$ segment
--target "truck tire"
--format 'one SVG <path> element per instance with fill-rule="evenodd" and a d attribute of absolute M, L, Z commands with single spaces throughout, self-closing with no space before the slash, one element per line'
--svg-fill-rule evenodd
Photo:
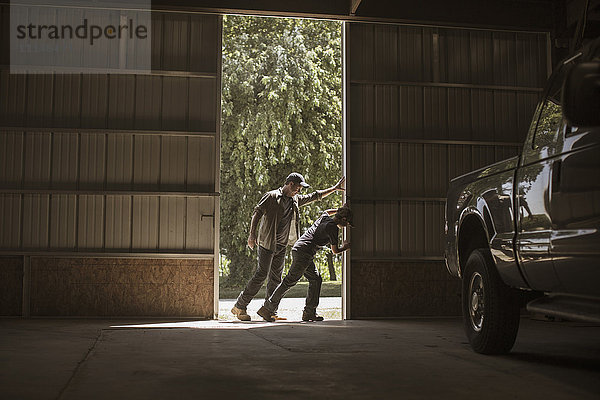
<path fill-rule="evenodd" d="M 520 308 L 518 297 L 514 291 L 504 284 L 497 271 L 489 249 L 481 249 L 473 250 L 468 258 L 462 280 L 462 311 L 465 331 L 471 346 L 475 352 L 485 354 L 504 354 L 509 352 L 514 345 L 519 325 Z"/>

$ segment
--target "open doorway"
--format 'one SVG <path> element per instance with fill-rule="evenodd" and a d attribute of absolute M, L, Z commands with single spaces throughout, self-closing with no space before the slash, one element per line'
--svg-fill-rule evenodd
<path fill-rule="evenodd" d="M 219 298 L 219 319 L 233 319 L 230 309 L 252 275 L 257 265 L 256 247 L 253 251 L 247 246 L 250 223 L 254 208 L 264 193 L 282 186 L 287 175 L 293 171 L 300 172 L 311 186 L 305 193 L 333 186 L 342 175 L 342 23 L 337 21 L 228 15 L 223 17 L 222 52 L 221 178 Z M 318 312 L 327 319 L 342 319 L 342 257 L 326 249 L 318 252 L 314 260 L 323 280 Z M 303 279 L 286 294 L 277 314 L 290 320 L 300 320 L 308 283 Z M 342 203 L 341 191 L 322 200 L 300 208 L 301 234 L 327 209 L 340 207 Z M 265 299 L 266 282 L 248 306 L 248 314 L 255 320 L 261 320 L 255 313 Z M 283 277 L 292 263 L 288 246 Z"/>

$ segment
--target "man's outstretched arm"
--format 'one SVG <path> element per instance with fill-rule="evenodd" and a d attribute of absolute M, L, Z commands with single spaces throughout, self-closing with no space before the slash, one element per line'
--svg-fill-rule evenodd
<path fill-rule="evenodd" d="M 346 179 L 344 175 L 335 185 L 329 188 L 322 190 L 316 192 L 320 192 L 321 198 L 323 198 L 336 191 L 344 191 L 346 187 L 344 187 Z"/>
<path fill-rule="evenodd" d="M 347 250 L 350 249 L 350 244 L 348 241 L 344 241 L 342 246 L 340 247 L 339 248 L 337 244 L 333 244 L 330 246 L 332 251 L 334 254 L 338 254 Z"/>
<path fill-rule="evenodd" d="M 303 195 L 298 195 L 298 205 L 301 206 L 305 205 L 317 200 L 320 200 L 327 196 L 336 191 L 344 191 L 345 179 L 345 175 L 333 186 L 326 189 L 321 190 L 317 190 L 311 194 Z"/>

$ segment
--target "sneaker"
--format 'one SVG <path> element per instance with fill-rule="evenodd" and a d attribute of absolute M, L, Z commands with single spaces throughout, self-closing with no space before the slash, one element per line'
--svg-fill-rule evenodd
<path fill-rule="evenodd" d="M 323 321 L 324 319 L 323 317 L 316 314 L 316 312 L 311 312 L 303 311 L 302 320 L 305 321 Z"/>
<path fill-rule="evenodd" d="M 268 322 L 274 322 L 275 320 L 274 314 L 269 310 L 266 307 L 262 306 L 257 312 L 258 315 Z"/>
<path fill-rule="evenodd" d="M 246 310 L 241 309 L 235 306 L 231 309 L 231 311 L 239 320 L 244 321 L 251 321 L 251 317 L 247 314 Z"/>

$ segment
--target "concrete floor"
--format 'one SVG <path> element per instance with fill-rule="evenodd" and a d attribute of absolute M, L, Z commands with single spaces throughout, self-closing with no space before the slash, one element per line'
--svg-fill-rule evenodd
<path fill-rule="evenodd" d="M 327 321 L 320 323 L 303 323 L 296 321 L 269 323 L 257 322 L 172 320 L 22 319 L 0 318 L 0 399 L 7 399 L 270 399 L 388 399 L 600 399 L 600 327 L 575 323 L 534 321 L 523 317 L 520 333 L 512 353 L 507 356 L 484 356 L 473 353 L 466 342 L 459 318 L 432 318 L 368 321 Z"/>

